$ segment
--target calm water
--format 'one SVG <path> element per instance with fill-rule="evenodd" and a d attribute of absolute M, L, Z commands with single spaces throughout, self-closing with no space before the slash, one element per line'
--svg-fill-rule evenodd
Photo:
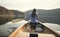
<path fill-rule="evenodd" d="M 7 36 L 13 32 L 13 30 L 14 30 L 20 26 L 28 22 L 24 20 L 14 23 L 12 22 L 9 22 L 5 24 L 0 26 L 0 36 Z M 51 23 L 42 23 L 45 25 L 51 28 L 53 28 L 53 30 L 58 31 L 60 32 L 60 25 Z"/>
<path fill-rule="evenodd" d="M 26 23 L 28 22 L 24 20 L 23 20 L 15 23 L 12 22 L 9 22 L 5 24 L 0 26 L 0 37 L 3 36 L 4 36 L 4 37 L 9 35 L 17 28 L 21 25 L 25 24 Z"/>

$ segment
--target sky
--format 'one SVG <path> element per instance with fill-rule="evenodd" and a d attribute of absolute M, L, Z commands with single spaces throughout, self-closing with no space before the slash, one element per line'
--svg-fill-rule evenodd
<path fill-rule="evenodd" d="M 26 11 L 34 8 L 39 9 L 47 9 L 47 10 L 51 9 L 60 8 L 60 0 L 0 0 L 0 6 L 3 6 L 9 9 L 13 9 L 22 11 Z"/>

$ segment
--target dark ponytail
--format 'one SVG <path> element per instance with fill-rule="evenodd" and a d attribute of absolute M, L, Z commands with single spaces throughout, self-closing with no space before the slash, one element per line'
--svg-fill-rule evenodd
<path fill-rule="evenodd" d="M 32 12 L 32 17 L 35 17 L 36 15 L 36 9 L 34 8 Z"/>

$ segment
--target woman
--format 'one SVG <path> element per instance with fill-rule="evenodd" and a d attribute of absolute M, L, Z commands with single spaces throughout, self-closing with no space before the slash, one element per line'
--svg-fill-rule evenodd
<path fill-rule="evenodd" d="M 33 9 L 32 14 L 31 13 L 29 17 L 30 21 L 30 25 L 33 30 L 37 29 L 36 28 L 38 17 L 36 13 L 36 9 Z"/>

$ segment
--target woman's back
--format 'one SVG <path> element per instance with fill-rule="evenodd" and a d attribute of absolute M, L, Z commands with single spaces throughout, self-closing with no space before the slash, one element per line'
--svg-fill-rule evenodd
<path fill-rule="evenodd" d="M 30 19 L 31 21 L 29 22 L 33 23 L 37 23 L 37 19 L 38 19 L 37 15 L 33 17 L 31 16 L 33 15 L 30 15 Z"/>

